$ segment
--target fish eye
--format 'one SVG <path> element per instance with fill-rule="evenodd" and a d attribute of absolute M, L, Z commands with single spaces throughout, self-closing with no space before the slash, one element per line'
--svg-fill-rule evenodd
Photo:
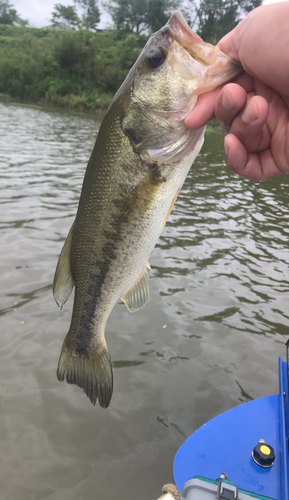
<path fill-rule="evenodd" d="M 156 48 L 158 49 L 154 49 L 149 52 L 146 58 L 146 62 L 149 68 L 154 69 L 159 67 L 165 62 L 166 58 L 166 54 L 162 48 Z"/>

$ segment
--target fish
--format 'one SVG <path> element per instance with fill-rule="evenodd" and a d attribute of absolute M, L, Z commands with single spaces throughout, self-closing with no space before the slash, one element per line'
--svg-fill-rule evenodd
<path fill-rule="evenodd" d="M 148 277 L 148 260 L 163 229 L 191 166 L 203 145 L 205 126 L 198 130 L 188 130 L 184 120 L 193 109 L 198 96 L 230 80 L 243 70 L 240 64 L 221 52 L 218 48 L 206 43 L 189 27 L 180 13 L 175 11 L 166 25 L 151 36 L 126 78 L 114 97 L 102 122 L 86 170 L 76 216 L 59 257 L 53 283 L 53 293 L 57 304 L 61 310 L 75 287 L 73 310 L 70 327 L 64 340 L 58 364 L 57 373 L 58 380 L 74 384 L 83 389 L 94 406 L 98 400 L 101 407 L 107 408 L 111 400 L 113 389 L 112 365 L 105 338 L 105 325 L 114 306 L 120 298 L 131 313 L 146 305 L 149 298 Z"/>

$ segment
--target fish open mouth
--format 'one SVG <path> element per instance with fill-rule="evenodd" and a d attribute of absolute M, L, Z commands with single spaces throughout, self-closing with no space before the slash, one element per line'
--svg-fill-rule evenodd
<path fill-rule="evenodd" d="M 178 11 L 174 11 L 169 20 L 167 24 L 173 31 L 175 33 L 185 38 L 190 39 L 194 41 L 203 42 L 202 38 L 194 32 L 186 22 L 183 17 Z"/>
<path fill-rule="evenodd" d="M 220 52 L 219 48 L 203 41 L 202 38 L 195 33 L 186 22 L 182 16 L 177 10 L 172 15 L 170 19 L 167 24 L 170 28 L 172 37 L 185 48 L 190 55 L 198 62 L 206 66 L 214 64 Z"/>
<path fill-rule="evenodd" d="M 166 26 L 169 28 L 171 37 L 178 42 L 188 53 L 194 60 L 207 68 L 207 76 L 211 79 L 211 84 L 209 88 L 199 88 L 196 94 L 204 93 L 233 78 L 243 71 L 241 64 L 230 57 L 221 52 L 219 48 L 209 43 L 204 42 L 190 27 L 179 12 L 175 11 L 172 15 Z M 218 78 L 214 78 L 216 74 Z"/>
<path fill-rule="evenodd" d="M 191 85 L 191 91 L 183 105 L 177 108 L 181 102 L 176 103 L 176 109 L 171 109 L 169 122 L 173 125 L 174 131 L 174 135 L 168 134 L 166 143 L 162 138 L 162 143 L 161 147 L 147 147 L 146 152 L 152 160 L 166 162 L 171 161 L 175 162 L 191 154 L 204 132 L 204 128 L 197 130 L 190 130 L 185 126 L 184 119 L 194 108 L 198 95 L 212 90 L 221 84 L 230 80 L 242 71 L 242 66 L 236 61 L 221 52 L 219 48 L 203 41 L 190 27 L 179 12 L 175 11 L 166 25 L 160 30 L 163 36 L 167 38 L 175 48 L 173 50 L 174 58 L 171 58 L 171 64 L 175 65 L 175 72 L 182 76 L 185 81 L 196 82 L 195 86 Z M 161 122 L 164 117 L 161 112 L 155 111 L 155 120 Z M 187 52 L 187 57 L 182 56 Z"/>
<path fill-rule="evenodd" d="M 135 150 L 144 159 L 149 161 L 170 162 L 175 162 L 191 154 L 204 132 L 204 128 L 197 130 L 189 130 L 184 123 L 185 118 L 191 113 L 196 103 L 198 95 L 205 93 L 230 80 L 243 70 L 241 65 L 220 51 L 218 47 L 204 42 L 189 26 L 179 12 L 175 11 L 166 25 L 152 36 L 145 47 L 142 57 L 144 72 L 143 84 L 141 78 L 142 73 L 138 73 L 133 88 L 132 103 L 122 122 L 123 131 L 129 136 Z M 154 98 L 148 102 L 146 107 L 141 103 L 149 88 Z"/>

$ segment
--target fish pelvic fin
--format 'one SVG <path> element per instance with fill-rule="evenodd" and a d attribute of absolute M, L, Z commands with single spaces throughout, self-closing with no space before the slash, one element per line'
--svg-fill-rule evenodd
<path fill-rule="evenodd" d="M 98 401 L 101 407 L 106 408 L 110 405 L 113 389 L 113 377 L 111 361 L 108 349 L 105 343 L 95 350 L 86 355 L 80 354 L 68 345 L 65 338 L 57 369 L 57 377 L 60 382 L 65 380 L 70 384 L 74 384 L 83 389 L 93 405 Z"/>
<path fill-rule="evenodd" d="M 61 310 L 69 297 L 72 291 L 74 285 L 74 281 L 71 273 L 70 262 L 71 241 L 72 241 L 73 224 L 70 230 L 66 240 L 59 257 L 54 277 L 53 286 L 53 293 L 56 303 Z"/>
<path fill-rule="evenodd" d="M 147 264 L 139 279 L 137 281 L 132 288 L 127 291 L 121 298 L 121 299 L 125 304 L 127 308 L 130 312 L 134 312 L 145 306 L 149 299 L 149 289 L 148 276 L 147 269 L 151 269 L 150 268 L 149 264 Z"/>

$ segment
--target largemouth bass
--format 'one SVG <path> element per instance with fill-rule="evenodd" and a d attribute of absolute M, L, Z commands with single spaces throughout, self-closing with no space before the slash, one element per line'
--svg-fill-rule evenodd
<path fill-rule="evenodd" d="M 203 143 L 205 128 L 193 131 L 186 128 L 183 120 L 192 110 L 199 94 L 206 92 L 231 79 L 242 70 L 241 66 L 211 45 L 203 42 L 190 28 L 178 12 L 174 12 L 167 25 L 151 36 L 135 64 L 114 98 L 103 120 L 87 167 L 77 213 L 59 258 L 54 278 L 53 293 L 58 306 L 62 308 L 75 285 L 75 294 L 71 324 L 63 344 L 57 371 L 58 379 L 81 387 L 94 405 L 97 400 L 102 407 L 108 407 L 112 396 L 113 378 L 111 363 L 104 335 L 106 322 L 116 302 L 121 298 L 130 311 L 135 311 L 145 305 L 149 297 L 147 268 L 149 257 L 164 226 L 189 170 Z"/>

